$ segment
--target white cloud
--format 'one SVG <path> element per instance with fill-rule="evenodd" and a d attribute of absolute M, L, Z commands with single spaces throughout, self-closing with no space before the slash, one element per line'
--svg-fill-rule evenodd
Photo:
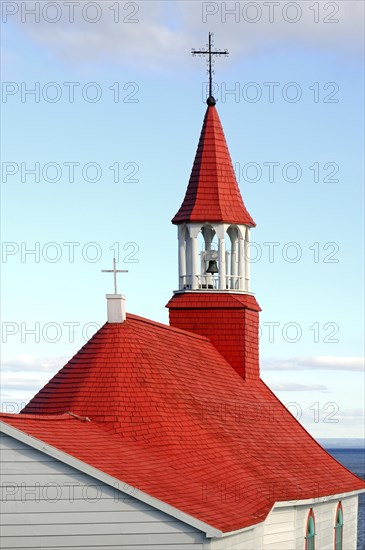
<path fill-rule="evenodd" d="M 2 380 L 3 387 L 5 388 L 5 392 L 16 392 L 27 393 L 29 392 L 34 394 L 37 391 L 47 382 L 49 378 L 45 377 L 37 376 L 36 373 L 28 374 L 26 380 L 21 373 L 16 373 L 9 377 L 5 376 Z M 16 374 L 21 374 L 21 376 L 16 376 Z M 7 396 L 12 395 L 8 393 Z"/>
<path fill-rule="evenodd" d="M 173 3 L 153 0 L 134 2 L 139 8 L 138 13 L 130 15 L 130 19 L 139 20 L 134 23 L 128 22 L 128 12 L 121 10 L 119 23 L 114 22 L 114 12 L 110 8 L 116 3 L 104 0 L 99 3 L 102 15 L 99 21 L 94 23 L 87 22 L 82 16 L 83 2 L 75 11 L 75 20 L 70 24 L 68 10 L 63 2 L 58 2 L 63 16 L 57 23 L 49 23 L 42 16 L 37 24 L 32 16 L 26 17 L 26 23 L 20 23 L 20 13 L 8 18 L 17 23 L 20 30 L 28 34 L 34 41 L 70 63 L 98 62 L 104 60 L 124 66 L 130 65 L 153 69 L 192 66 L 189 54 L 192 47 L 197 48 L 204 47 L 207 37 L 208 30 L 215 31 L 217 48 L 228 48 L 232 59 L 261 51 L 297 45 L 312 48 L 323 48 L 347 54 L 363 53 L 363 29 L 364 3 L 356 0 L 338 0 L 331 5 L 340 7 L 338 13 L 333 13 L 330 7 L 325 8 L 323 3 L 319 3 L 318 23 L 310 2 L 296 2 L 301 12 L 298 22 L 291 23 L 284 19 L 293 19 L 295 14 L 285 9 L 289 2 L 282 1 L 275 10 L 273 22 L 270 22 L 269 7 L 262 2 L 255 2 L 258 20 L 255 24 L 244 19 L 253 20 L 255 7 L 250 12 L 244 13 L 246 2 L 239 2 L 240 11 L 235 15 L 227 15 L 224 23 L 223 5 L 228 10 L 238 2 L 195 2 L 177 1 Z M 203 13 L 209 3 L 215 14 L 207 15 L 204 22 Z M 324 22 L 325 17 L 329 20 L 338 22 Z"/>
<path fill-rule="evenodd" d="M 348 408 L 350 409 L 345 409 L 341 410 L 340 408 L 339 415 L 338 413 L 340 419 L 349 420 L 354 420 L 363 419 L 364 417 L 364 410 L 360 408 Z"/>
<path fill-rule="evenodd" d="M 1 390 L 3 406 L 3 410 L 7 410 L 10 404 L 21 401 L 22 403 L 26 402 L 46 384 L 53 376 L 67 361 L 65 357 L 38 358 L 24 355 L 20 355 L 15 357 L 4 360 L 1 369 Z"/>
<path fill-rule="evenodd" d="M 66 363 L 67 359 L 64 357 L 43 357 L 39 358 L 26 355 L 19 355 L 12 358 L 8 358 L 3 361 L 1 366 L 2 372 L 7 371 L 15 372 L 19 371 L 24 372 L 30 371 L 31 372 L 54 372 L 62 367 Z"/>
<path fill-rule="evenodd" d="M 343 408 L 335 402 L 329 402 L 327 403 L 318 403 L 318 407 L 313 404 L 309 407 L 298 408 L 292 404 L 288 408 L 293 415 L 307 427 L 311 425 L 318 424 L 328 425 L 333 424 L 337 424 L 342 427 L 344 433 L 346 428 L 352 428 L 356 426 L 364 428 L 364 410 L 359 408 L 355 409 L 347 409 Z"/>
<path fill-rule="evenodd" d="M 348 357 L 326 356 L 314 356 L 312 357 L 297 357 L 286 359 L 274 358 L 270 359 L 270 358 L 263 359 L 261 365 L 263 370 L 331 370 L 354 371 L 364 371 L 364 358 L 360 357 Z"/>
<path fill-rule="evenodd" d="M 284 383 L 277 382 L 273 382 L 269 384 L 270 389 L 274 391 L 313 391 L 328 392 L 327 386 L 320 384 L 304 384 L 288 382 L 282 382 Z"/>

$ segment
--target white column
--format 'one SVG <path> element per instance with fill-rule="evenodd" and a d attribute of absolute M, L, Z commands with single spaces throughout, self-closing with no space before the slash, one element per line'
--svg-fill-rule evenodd
<path fill-rule="evenodd" d="M 194 289 L 198 289 L 198 277 L 195 275 L 199 275 L 200 269 L 198 271 L 198 240 L 195 236 L 191 238 L 191 259 L 192 271 L 191 269 L 192 275 L 191 288 Z"/>
<path fill-rule="evenodd" d="M 245 265 L 245 250 L 244 239 L 240 238 L 239 237 L 238 246 L 238 269 L 239 283 L 239 287 L 240 291 L 245 289 L 244 273 Z"/>
<path fill-rule="evenodd" d="M 246 231 L 246 236 L 244 245 L 244 249 L 245 255 L 244 254 L 245 264 L 245 286 L 244 290 L 248 292 L 250 289 L 250 237 L 250 233 L 248 228 Z"/>
<path fill-rule="evenodd" d="M 211 252 L 212 248 L 212 237 L 213 233 L 211 228 L 205 228 L 203 232 L 204 241 L 205 247 L 205 260 L 202 266 L 202 275 L 201 282 L 207 289 L 210 284 L 213 288 L 214 284 L 214 279 L 212 275 L 206 273 L 206 269 L 208 268 L 209 264 L 209 260 L 207 260 L 207 252 Z M 208 259 L 211 259 L 210 254 Z"/>
<path fill-rule="evenodd" d="M 226 269 L 225 246 L 225 242 L 224 238 L 219 238 L 218 243 L 218 247 L 219 269 L 219 290 L 225 290 L 226 288 Z"/>
<path fill-rule="evenodd" d="M 191 282 L 192 278 L 191 277 L 192 273 L 191 252 L 191 237 L 187 235 L 186 246 L 186 273 L 187 277 L 186 280 L 186 284 L 191 287 Z"/>
<path fill-rule="evenodd" d="M 186 260 L 185 237 L 185 232 L 181 231 L 179 237 L 179 256 L 178 254 L 179 260 L 179 289 L 183 289 L 185 284 L 187 284 L 186 277 L 182 277 L 187 275 L 186 274 Z"/>
<path fill-rule="evenodd" d="M 231 242 L 231 285 L 230 285 L 232 289 L 239 288 L 238 284 L 236 287 L 237 275 L 238 271 L 237 256 L 237 239 L 234 237 Z"/>

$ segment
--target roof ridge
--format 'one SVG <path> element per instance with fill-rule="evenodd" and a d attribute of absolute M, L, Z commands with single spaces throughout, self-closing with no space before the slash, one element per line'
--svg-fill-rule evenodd
<path fill-rule="evenodd" d="M 217 142 L 219 131 L 216 124 L 213 122 L 212 127 L 214 138 L 214 150 L 215 166 L 217 174 L 217 179 L 220 177 L 224 178 L 224 173 L 225 165 L 222 163 L 219 164 L 219 161 L 217 155 L 217 148 L 218 144 Z M 224 208 L 222 204 L 222 200 L 223 198 L 219 192 L 218 195 L 218 206 L 221 217 L 223 218 L 224 214 L 223 215 Z M 226 145 L 228 150 L 228 147 L 223 129 L 223 128 L 221 128 L 225 142 L 225 146 Z M 229 149 L 228 151 L 229 158 L 230 158 Z M 220 169 L 222 173 L 219 174 Z"/>

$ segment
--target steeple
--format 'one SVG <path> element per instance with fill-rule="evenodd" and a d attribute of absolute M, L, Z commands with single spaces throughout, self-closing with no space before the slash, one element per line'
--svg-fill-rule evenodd
<path fill-rule="evenodd" d="M 216 107 L 211 105 L 207 107 L 199 142 L 185 198 L 179 210 L 171 222 L 177 224 L 184 222 L 203 222 L 207 221 L 246 225 L 254 228 L 255 223 L 244 205 L 236 179 L 232 162 L 222 126 Z"/>
<path fill-rule="evenodd" d="M 228 50 L 213 50 L 212 45 L 212 34 L 210 31 L 207 50 L 192 50 L 192 55 L 208 55 L 209 95 L 207 102 L 208 107 L 206 113 L 196 155 L 185 198 L 178 212 L 171 222 L 177 224 L 184 222 L 203 222 L 208 220 L 218 222 L 256 226 L 244 205 L 235 176 L 234 170 L 221 123 L 215 107 L 216 101 L 212 94 L 212 81 L 214 56 L 229 56 Z"/>
<path fill-rule="evenodd" d="M 170 325 L 208 337 L 235 370 L 245 379 L 259 378 L 258 315 L 260 308 L 250 290 L 250 262 L 249 255 L 250 231 L 255 223 L 244 205 L 236 179 L 229 151 L 210 86 L 208 104 L 192 171 L 183 203 L 171 222 L 178 227 L 178 245 L 179 271 L 178 288 L 167 305 L 170 312 Z M 211 83 L 211 60 L 213 53 L 210 39 L 208 51 L 192 51 L 209 55 L 209 74 Z"/>
<path fill-rule="evenodd" d="M 214 56 L 228 55 L 228 51 L 213 50 L 210 32 L 208 50 L 192 50 L 193 55 L 208 55 L 209 90 L 208 105 L 194 162 L 186 194 L 180 209 L 171 221 L 178 226 L 179 252 L 179 270 L 178 291 L 205 291 L 209 290 L 250 292 L 249 250 L 250 228 L 256 225 L 244 205 L 236 179 L 230 155 L 220 120 L 215 106 L 216 102 L 212 94 L 212 65 Z"/>
<path fill-rule="evenodd" d="M 179 291 L 189 290 L 202 291 L 210 290 L 248 292 L 250 288 L 249 250 L 250 228 L 256 225 L 244 205 L 235 176 L 231 159 L 221 123 L 215 105 L 208 105 L 194 163 L 184 201 L 171 222 L 178 226 L 179 251 Z"/>

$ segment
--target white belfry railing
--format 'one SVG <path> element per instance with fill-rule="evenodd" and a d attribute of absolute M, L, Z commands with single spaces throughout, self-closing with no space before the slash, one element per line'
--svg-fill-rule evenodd
<path fill-rule="evenodd" d="M 180 277 L 181 281 L 181 287 L 184 289 L 190 289 L 194 288 L 201 290 L 222 290 L 222 285 L 225 290 L 240 290 L 242 291 L 247 290 L 246 285 L 247 281 L 246 281 L 244 276 L 236 276 L 228 275 L 223 277 L 225 281 L 220 286 L 220 281 L 222 277 L 223 276 L 207 274 L 205 275 L 194 275 L 196 285 L 193 286 L 193 276 L 187 275 L 183 275 Z"/>

